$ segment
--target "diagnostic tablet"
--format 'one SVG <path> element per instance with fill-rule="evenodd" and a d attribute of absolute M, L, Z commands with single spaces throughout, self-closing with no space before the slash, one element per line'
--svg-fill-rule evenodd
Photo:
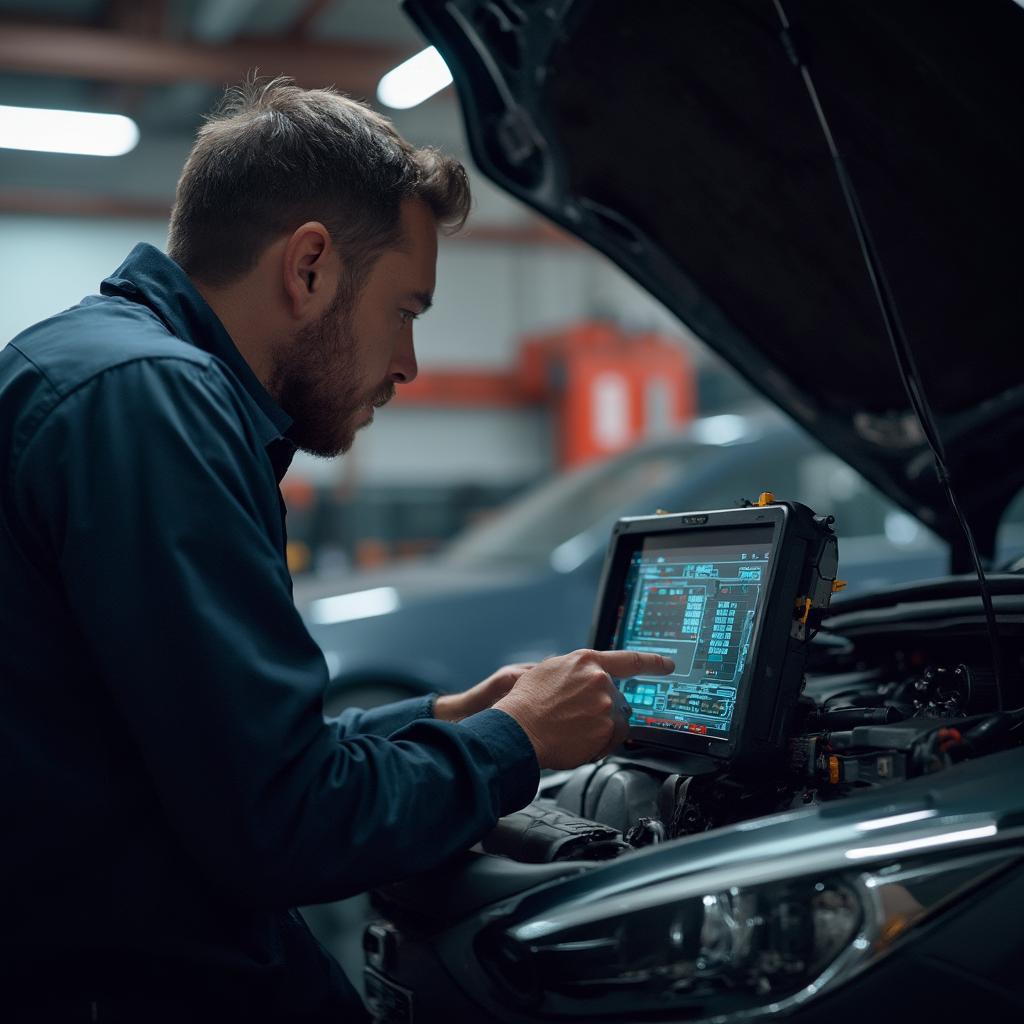
<path fill-rule="evenodd" d="M 721 762 L 754 760 L 783 750 L 788 720 L 801 692 L 807 641 L 829 605 L 836 584 L 837 544 L 830 517 L 816 516 L 808 507 L 763 495 L 759 504 L 752 507 L 622 519 L 615 527 L 605 563 L 592 640 L 594 649 L 621 649 L 660 653 L 673 659 L 676 671 L 670 676 L 638 676 L 616 681 L 631 708 L 630 745 L 681 750 Z"/>

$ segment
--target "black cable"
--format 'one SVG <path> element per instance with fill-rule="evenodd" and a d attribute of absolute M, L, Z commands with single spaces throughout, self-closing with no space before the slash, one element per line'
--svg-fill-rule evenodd
<path fill-rule="evenodd" d="M 931 409 L 923 388 L 912 350 L 903 327 L 895 300 L 852 181 L 846 169 L 806 63 L 798 54 L 790 30 L 790 24 L 780 0 L 773 0 L 783 31 L 783 43 L 790 58 L 799 69 L 826 140 L 897 365 L 901 380 L 933 456 L 939 481 L 945 492 L 955 519 L 964 535 L 978 580 L 992 651 L 993 668 L 998 711 L 1003 711 L 1002 666 L 998 628 L 988 583 L 973 534 L 956 498 L 945 459 L 945 450 Z"/>
<path fill-rule="evenodd" d="M 851 697 L 859 697 L 864 695 L 865 691 L 860 689 L 847 689 L 824 698 L 823 705 L 826 709 L 831 701 Z M 876 694 L 871 694 L 871 699 L 876 699 Z"/>

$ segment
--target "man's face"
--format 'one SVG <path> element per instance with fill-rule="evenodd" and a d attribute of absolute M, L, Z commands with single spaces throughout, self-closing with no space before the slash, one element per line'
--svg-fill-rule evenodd
<path fill-rule="evenodd" d="M 357 430 L 372 423 L 374 409 L 394 397 L 395 385 L 413 380 L 418 372 L 413 343 L 413 320 L 431 305 L 435 282 L 438 231 L 431 210 L 419 201 L 407 201 L 402 207 L 402 240 L 397 248 L 386 250 L 377 260 L 355 294 L 347 287 L 344 273 L 331 306 L 318 322 L 300 329 L 278 367 L 270 390 L 295 422 L 288 434 L 301 449 L 325 457 L 335 456 L 350 449 Z"/>

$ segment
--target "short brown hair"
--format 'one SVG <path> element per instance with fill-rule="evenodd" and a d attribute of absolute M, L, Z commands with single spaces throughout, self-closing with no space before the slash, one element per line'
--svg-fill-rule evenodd
<path fill-rule="evenodd" d="M 415 148 L 398 134 L 389 120 L 366 105 L 330 89 L 304 90 L 285 77 L 263 82 L 251 77 L 243 85 L 228 90 L 221 104 L 200 129 L 179 180 L 170 223 L 168 253 L 191 277 L 215 286 L 230 283 L 253 267 L 272 240 L 310 220 L 322 221 L 344 254 L 350 282 L 360 280 L 381 252 L 399 243 L 401 201 L 414 197 L 428 204 L 445 233 L 459 231 L 468 216 L 471 199 L 467 175 L 461 162 L 432 148 Z"/>

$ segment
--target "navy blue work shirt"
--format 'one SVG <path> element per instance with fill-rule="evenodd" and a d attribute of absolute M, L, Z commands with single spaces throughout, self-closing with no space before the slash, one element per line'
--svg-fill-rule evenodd
<path fill-rule="evenodd" d="M 299 1013 L 344 1007 L 359 1015 L 357 997 L 290 907 L 340 898 L 431 867 L 480 839 L 499 817 L 528 803 L 539 774 L 532 746 L 514 719 L 492 708 L 456 724 L 433 720 L 428 698 L 323 719 L 327 666 L 292 603 L 279 482 L 291 459 L 290 420 L 264 390 L 207 304 L 178 265 L 150 245 L 139 245 L 93 297 L 25 331 L 0 351 L 0 821 L 0 968 L 7 986 L 46 976 L 52 992 L 81 996 L 128 991 L 246 995 L 263 1010 Z"/>

